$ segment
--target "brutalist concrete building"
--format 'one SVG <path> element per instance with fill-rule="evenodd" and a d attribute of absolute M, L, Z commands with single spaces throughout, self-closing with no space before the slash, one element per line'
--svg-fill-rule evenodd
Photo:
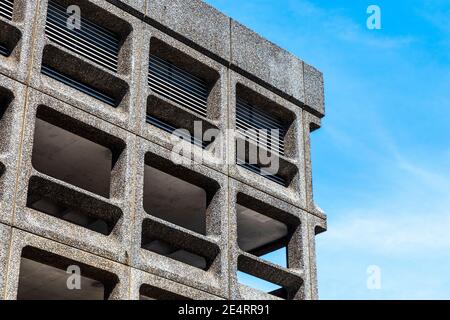
<path fill-rule="evenodd" d="M 315 236 L 326 229 L 326 216 L 313 202 L 310 149 L 310 133 L 319 128 L 324 112 L 323 77 L 319 71 L 199 0 L 0 0 L 0 297 L 7 299 L 317 299 Z M 262 150 L 277 163 L 277 172 L 269 172 L 262 158 L 251 154 Z M 268 282 L 276 288 L 264 291 L 256 288 L 250 278 Z M 275 134 L 264 140 L 260 129 L 272 130 Z M 283 263 L 269 259 L 272 252 L 282 257 Z"/>

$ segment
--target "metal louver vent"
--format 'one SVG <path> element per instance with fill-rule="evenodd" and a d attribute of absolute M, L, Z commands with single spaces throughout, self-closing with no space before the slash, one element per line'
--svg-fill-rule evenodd
<path fill-rule="evenodd" d="M 285 151 L 283 138 L 286 133 L 285 125 L 277 119 L 240 99 L 237 99 L 236 116 L 236 124 L 237 132 L 245 138 L 245 140 L 262 147 L 270 151 L 279 155 L 284 155 Z M 256 164 L 251 164 L 237 156 L 237 164 L 246 169 L 262 176 L 281 185 L 286 186 L 287 184 L 285 179 L 277 175 L 270 174 L 263 168 Z"/>
<path fill-rule="evenodd" d="M 83 18 L 81 20 L 81 28 L 72 30 L 67 27 L 67 21 L 70 16 L 66 11 L 66 9 L 54 1 L 50 0 L 48 5 L 48 9 L 45 30 L 48 38 L 58 44 L 114 72 L 117 72 L 120 41 L 119 36 Z"/>
<path fill-rule="evenodd" d="M 171 125 L 166 122 L 149 115 L 148 114 L 146 119 L 147 123 L 151 124 L 159 128 L 160 129 L 172 134 L 173 133 L 178 129 Z M 188 134 L 186 134 L 181 131 L 176 133 L 178 134 L 176 135 L 187 141 L 191 141 L 191 143 L 195 145 L 204 149 L 206 148 L 208 144 Z"/>
<path fill-rule="evenodd" d="M 207 116 L 207 101 L 209 93 L 209 89 L 207 83 L 203 80 L 196 77 L 168 62 L 154 55 L 150 55 L 148 82 L 151 90 L 180 105 L 205 117 Z"/>
<path fill-rule="evenodd" d="M 281 122 L 270 115 L 243 101 L 243 100 L 237 99 L 236 118 L 236 125 L 238 133 L 242 134 L 248 141 L 263 147 L 280 155 L 284 155 L 284 142 L 283 138 L 286 133 L 285 126 Z M 263 132 L 263 136 L 259 134 Z M 278 132 L 274 131 L 271 130 L 278 130 Z"/>
<path fill-rule="evenodd" d="M 283 186 L 287 186 L 287 182 L 286 181 L 283 177 L 276 175 L 274 175 L 268 172 L 263 168 L 255 164 L 250 164 L 244 160 L 237 158 L 236 162 L 238 163 L 236 164 L 248 170 L 264 177 Z"/>
<path fill-rule="evenodd" d="M 114 107 L 117 106 L 116 100 L 112 97 L 108 96 L 89 86 L 79 82 L 69 77 L 50 67 L 43 65 L 41 71 L 45 75 L 46 75 L 67 85 L 78 90 Z"/>
<path fill-rule="evenodd" d="M 9 49 L 5 47 L 0 44 L 0 55 L 6 56 L 6 57 L 10 55 L 10 53 Z"/>
<path fill-rule="evenodd" d="M 0 16 L 9 20 L 12 20 L 14 4 L 14 0 L 0 0 Z"/>

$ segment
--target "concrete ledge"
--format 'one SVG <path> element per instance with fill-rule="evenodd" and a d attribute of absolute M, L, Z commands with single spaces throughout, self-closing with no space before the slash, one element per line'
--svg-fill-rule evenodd
<path fill-rule="evenodd" d="M 164 300 L 170 300 L 174 299 L 181 300 L 216 300 L 223 299 L 192 287 L 186 286 L 176 282 L 131 268 L 130 285 L 130 300 L 137 300 L 153 299 Z M 158 294 L 158 298 L 154 296 Z"/>
<path fill-rule="evenodd" d="M 304 104 L 305 100 L 303 85 L 303 61 L 294 56 L 285 50 L 258 35 L 258 34 L 236 21 L 232 20 L 231 25 L 231 61 L 232 65 L 260 79 L 298 101 Z"/>
<path fill-rule="evenodd" d="M 315 68 L 305 63 L 304 66 L 304 77 L 305 97 L 305 101 L 306 105 L 317 111 L 318 115 L 323 116 L 325 115 L 324 86 L 323 74 Z"/>
<path fill-rule="evenodd" d="M 146 11 L 148 18 L 177 33 L 197 44 L 223 59 L 229 60 L 230 56 L 230 19 L 222 13 L 200 0 L 151 0 L 147 2 L 147 9 Z"/>

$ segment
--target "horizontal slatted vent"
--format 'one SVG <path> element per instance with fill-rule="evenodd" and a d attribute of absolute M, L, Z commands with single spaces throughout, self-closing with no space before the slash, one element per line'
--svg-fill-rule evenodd
<path fill-rule="evenodd" d="M 149 115 L 147 115 L 146 122 L 153 125 L 160 129 L 172 134 L 173 132 L 178 129 L 171 125 L 166 122 Z M 180 130 L 177 134 L 177 135 L 187 141 L 191 141 L 191 143 L 195 145 L 204 149 L 206 148 L 208 144 L 204 142 L 189 134 L 182 133 Z"/>
<path fill-rule="evenodd" d="M 78 90 L 114 107 L 117 106 L 116 100 L 112 97 L 108 96 L 89 86 L 75 80 L 65 75 L 54 69 L 47 66 L 43 65 L 41 71 L 43 74 L 48 76 L 69 86 Z"/>
<path fill-rule="evenodd" d="M 11 20 L 12 20 L 14 4 L 14 0 L 0 0 L 0 16 L 6 19 Z"/>
<path fill-rule="evenodd" d="M 148 82 L 151 90 L 172 101 L 202 116 L 207 117 L 207 103 L 209 92 L 208 84 L 203 80 L 196 77 L 168 62 L 154 55 L 150 55 Z"/>
<path fill-rule="evenodd" d="M 11 54 L 10 53 L 9 49 L 5 47 L 0 44 L 0 55 L 2 55 L 7 57 Z"/>
<path fill-rule="evenodd" d="M 283 156 L 285 152 L 284 147 L 284 137 L 286 133 L 285 126 L 279 120 L 249 104 L 242 100 L 238 99 L 237 101 L 236 118 L 236 125 L 238 133 L 242 134 L 247 140 L 276 153 Z M 260 136 L 258 132 L 262 132 L 266 134 L 264 136 Z M 276 134 L 270 130 L 278 130 L 278 134 Z"/>
<path fill-rule="evenodd" d="M 267 172 L 262 168 L 259 166 L 255 164 L 250 164 L 245 161 L 238 158 L 237 159 L 237 165 L 238 165 L 248 170 L 264 177 L 283 186 L 287 186 L 287 183 L 285 179 L 280 176 L 271 174 Z"/>
<path fill-rule="evenodd" d="M 117 72 L 118 66 L 118 61 L 120 42 L 119 36 L 83 18 L 81 20 L 81 28 L 72 30 L 67 27 L 67 21 L 70 16 L 66 11 L 66 9 L 54 1 L 49 1 L 46 25 L 45 30 L 48 38 L 58 44 L 114 72 Z"/>
<path fill-rule="evenodd" d="M 284 155 L 285 153 L 283 136 L 284 137 L 286 133 L 285 126 L 280 121 L 269 114 L 260 110 L 244 101 L 240 99 L 237 99 L 236 118 L 236 124 L 237 132 L 243 136 L 248 141 L 262 147 L 279 155 Z M 262 176 L 281 185 L 286 186 L 287 184 L 285 179 L 277 175 L 270 174 L 263 168 L 255 164 L 251 164 L 244 160 L 237 158 L 237 164 L 246 169 Z M 272 132 L 272 130 L 279 130 L 277 131 Z"/>

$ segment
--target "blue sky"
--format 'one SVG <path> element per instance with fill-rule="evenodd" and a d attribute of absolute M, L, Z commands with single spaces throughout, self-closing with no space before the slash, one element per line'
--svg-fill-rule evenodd
<path fill-rule="evenodd" d="M 208 0 L 207 2 L 320 69 L 325 74 L 327 115 L 320 130 L 312 134 L 315 201 L 328 213 L 329 230 L 317 238 L 320 298 L 325 299 L 450 299 L 450 13 L 450 1 L 444 0 L 332 0 Z M 366 27 L 366 8 L 372 4 L 379 5 L 382 15 L 382 29 L 370 31 Z M 379 266 L 381 271 L 381 290 L 367 289 L 367 268 L 371 265 Z"/>

